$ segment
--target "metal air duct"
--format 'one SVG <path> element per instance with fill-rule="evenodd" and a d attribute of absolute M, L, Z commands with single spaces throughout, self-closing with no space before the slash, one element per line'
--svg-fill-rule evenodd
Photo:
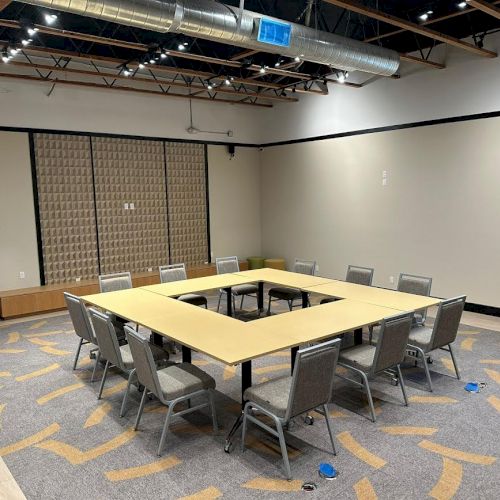
<path fill-rule="evenodd" d="M 400 60 L 397 52 L 298 24 L 280 20 L 246 10 L 241 11 L 241 20 L 239 8 L 230 6 L 211 0 L 33 0 L 21 0 L 21 2 L 113 22 L 120 24 L 164 33 L 171 32 L 260 51 L 278 54 L 290 57 L 299 57 L 304 60 L 327 65 L 337 69 L 350 71 L 357 70 L 387 76 L 394 74 L 398 69 Z M 290 46 L 282 47 L 260 42 L 257 39 L 261 18 L 276 20 L 291 26 Z"/>

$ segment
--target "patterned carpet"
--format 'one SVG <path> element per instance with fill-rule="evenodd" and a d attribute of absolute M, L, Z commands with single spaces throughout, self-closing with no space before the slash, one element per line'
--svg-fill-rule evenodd
<path fill-rule="evenodd" d="M 229 455 L 223 452 L 225 434 L 239 412 L 240 369 L 229 368 L 194 352 L 193 361 L 216 378 L 218 391 L 216 400 L 220 429 L 217 435 L 212 435 L 211 422 L 207 413 L 195 413 L 174 424 L 162 458 L 157 458 L 156 451 L 166 410 L 154 400 L 149 401 L 138 432 L 132 430 L 140 394 L 134 389 L 126 417 L 119 418 L 119 409 L 126 381 L 116 372 L 109 377 L 102 401 L 96 399 L 98 384 L 89 382 L 92 365 L 84 346 L 78 370 L 72 372 L 72 362 L 77 343 L 68 314 L 0 326 L 0 453 L 28 499 L 91 498 L 95 499 L 260 498 L 292 498 L 305 495 L 301 488 L 304 481 L 316 482 L 317 490 L 306 495 L 317 498 L 334 497 L 372 499 L 437 498 L 498 499 L 500 489 L 500 364 L 500 333 L 463 326 L 455 344 L 462 380 L 456 380 L 448 353 L 436 351 L 431 368 L 436 391 L 432 394 L 423 390 L 423 371 L 408 365 L 405 372 L 410 400 L 410 407 L 402 406 L 400 389 L 381 376 L 373 385 L 378 420 L 375 425 L 368 420 L 367 402 L 361 391 L 338 379 L 330 408 L 338 452 L 336 458 L 330 454 L 325 423 L 318 414 L 313 426 L 306 425 L 302 419 L 296 419 L 287 435 L 294 481 L 283 480 L 279 447 L 273 438 L 250 426 L 247 452 L 241 454 L 238 435 L 235 448 Z M 289 352 L 281 352 L 255 362 L 253 369 L 254 384 L 289 372 Z M 338 479 L 327 481 L 317 475 L 318 464 L 325 461 L 333 464 L 339 472 Z M 477 395 L 464 392 L 465 381 L 487 381 L 487 387 Z"/>

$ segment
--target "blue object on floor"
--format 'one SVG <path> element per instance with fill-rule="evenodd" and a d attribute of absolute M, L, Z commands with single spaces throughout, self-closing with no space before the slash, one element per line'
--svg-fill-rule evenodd
<path fill-rule="evenodd" d="M 331 464 L 327 463 L 321 463 L 319 467 L 319 475 L 324 478 L 327 479 L 332 479 L 336 478 L 337 474 L 336 470 Z"/>
<path fill-rule="evenodd" d="M 473 393 L 478 393 L 480 390 L 479 383 L 475 382 L 470 382 L 466 384 L 465 389 L 467 391 Z"/>

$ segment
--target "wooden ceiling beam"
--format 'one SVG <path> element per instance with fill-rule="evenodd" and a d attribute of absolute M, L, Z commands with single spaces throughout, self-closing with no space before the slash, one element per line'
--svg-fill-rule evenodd
<path fill-rule="evenodd" d="M 443 64 L 417 57 L 409 55 L 410 54 L 402 54 L 401 52 L 400 56 L 401 60 L 408 62 L 421 64 L 424 65 L 431 67 L 435 69 L 444 69 L 446 66 Z"/>
<path fill-rule="evenodd" d="M 471 6 L 485 13 L 498 19 L 500 19 L 500 8 L 493 4 L 498 2 L 490 3 L 483 0 L 467 0 L 467 3 Z"/>
<path fill-rule="evenodd" d="M 244 51 L 239 53 L 235 55 L 230 58 L 231 61 L 238 61 L 246 58 L 256 54 L 260 51 L 257 50 L 246 50 Z"/>
<path fill-rule="evenodd" d="M 2 12 L 11 2 L 12 4 L 12 0 L 0 0 L 0 12 Z"/>
<path fill-rule="evenodd" d="M 448 14 L 438 17 L 432 17 L 426 21 L 421 23 L 422 26 L 426 26 L 467 14 L 474 11 L 479 10 L 473 7 L 471 8 L 467 8 Z M 407 30 L 404 29 L 400 29 L 370 37 L 364 39 L 365 42 L 372 42 L 384 38 L 389 37 L 403 33 Z M 500 0 L 495 0 L 497 1 L 492 2 L 492 5 L 496 5 L 500 4 Z"/>
<path fill-rule="evenodd" d="M 208 97 L 202 97 L 198 95 L 194 95 L 173 93 L 167 93 L 159 91 L 120 86 L 109 86 L 105 84 L 67 80 L 63 80 L 8 73 L 0 73 L 0 78 L 13 79 L 28 81 L 32 81 L 40 83 L 47 83 L 66 86 L 74 86 L 92 88 L 97 88 L 112 91 L 118 91 L 145 94 L 167 97 L 171 97 L 187 99 L 191 99 L 219 103 L 224 103 L 262 107 L 271 108 L 273 104 L 257 103 L 249 102 L 242 100 L 220 99 L 215 99 Z"/>
<path fill-rule="evenodd" d="M 323 0 L 331 4 L 359 14 L 403 29 L 468 51 L 484 57 L 494 57 L 498 56 L 495 52 L 482 48 L 448 35 L 430 29 L 423 26 L 388 14 L 356 2 L 341 0 Z"/>

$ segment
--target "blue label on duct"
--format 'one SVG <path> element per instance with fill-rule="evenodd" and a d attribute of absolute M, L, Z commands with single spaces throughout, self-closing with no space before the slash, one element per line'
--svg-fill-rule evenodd
<path fill-rule="evenodd" d="M 291 30 L 292 28 L 290 24 L 278 21 L 268 18 L 261 18 L 257 40 L 260 42 L 283 47 L 290 47 Z"/>

